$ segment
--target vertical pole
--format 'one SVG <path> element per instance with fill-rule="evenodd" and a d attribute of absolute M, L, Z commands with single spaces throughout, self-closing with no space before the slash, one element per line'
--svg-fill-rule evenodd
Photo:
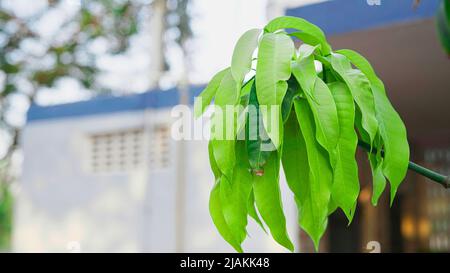
<path fill-rule="evenodd" d="M 150 55 L 150 76 L 149 74 L 150 82 L 150 88 L 154 88 L 158 86 L 158 82 L 162 75 L 164 71 L 164 37 L 165 33 L 166 25 L 165 17 L 167 12 L 167 0 L 154 0 L 150 6 L 151 10 L 150 25 L 151 36 Z"/>
<path fill-rule="evenodd" d="M 176 252 L 185 252 L 185 227 L 186 225 L 185 220 L 186 212 L 185 208 L 186 204 L 186 177 L 187 173 L 186 154 L 187 156 L 186 142 L 183 138 L 177 142 L 177 176 L 176 199 L 176 247 Z M 189 94 L 188 71 L 188 66 L 187 53 L 185 49 L 183 49 L 183 69 L 180 81 L 178 86 L 179 98 L 179 104 L 184 105 L 189 105 Z"/>

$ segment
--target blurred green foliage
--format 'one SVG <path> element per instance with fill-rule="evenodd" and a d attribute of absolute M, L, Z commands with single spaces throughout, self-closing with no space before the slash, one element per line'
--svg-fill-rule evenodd
<path fill-rule="evenodd" d="M 6 186 L 0 182 L 0 252 L 8 250 L 10 246 L 10 242 L 12 226 L 12 197 L 9 191 Z"/>
<path fill-rule="evenodd" d="M 440 41 L 445 51 L 448 55 L 450 58 L 450 0 L 443 0 L 441 4 L 440 8 L 436 17 L 437 30 Z"/>

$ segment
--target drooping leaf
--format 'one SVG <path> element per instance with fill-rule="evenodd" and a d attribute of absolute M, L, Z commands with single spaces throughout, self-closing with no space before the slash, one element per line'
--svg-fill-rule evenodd
<path fill-rule="evenodd" d="M 371 168 L 373 185 L 373 191 L 371 201 L 374 206 L 376 206 L 380 197 L 384 190 L 386 185 L 386 179 L 383 174 L 382 169 L 382 163 L 383 159 L 381 155 L 381 149 L 375 149 L 368 150 L 367 154 Z M 370 143 L 370 139 L 369 137 L 362 127 L 361 115 L 360 111 L 356 111 L 355 120 L 355 126 L 359 133 L 361 140 L 365 143 Z M 382 147 L 382 142 L 379 131 L 374 142 L 374 147 Z M 379 151 L 375 154 L 373 152 L 375 151 Z"/>
<path fill-rule="evenodd" d="M 294 194 L 295 201 L 298 208 L 298 217 L 299 225 L 301 225 L 300 220 L 303 216 L 299 214 L 303 207 L 303 200 L 306 200 L 305 195 L 309 190 L 309 175 L 310 171 L 305 141 L 301 133 L 299 125 L 295 111 L 291 111 L 288 119 L 285 125 L 285 131 L 283 143 L 282 163 L 287 183 L 290 189 Z"/>
<path fill-rule="evenodd" d="M 256 93 L 256 88 L 254 84 L 250 92 L 249 105 L 247 113 L 246 132 L 246 141 L 248 156 L 250 167 L 255 174 L 261 175 L 264 173 L 263 170 L 267 160 L 270 155 L 275 149 L 270 139 L 265 130 L 262 122 L 262 118 Z"/>
<path fill-rule="evenodd" d="M 288 119 L 290 115 L 293 105 L 294 98 L 299 95 L 299 85 L 295 77 L 291 76 L 291 77 L 288 81 L 288 88 L 282 103 L 282 110 L 281 108 L 282 114 L 282 118 L 284 124 Z"/>
<path fill-rule="evenodd" d="M 214 152 L 214 157 L 218 167 L 222 174 L 226 176 L 229 182 L 232 178 L 232 174 L 235 163 L 235 139 L 237 126 L 234 108 L 237 104 L 239 100 L 239 91 L 229 69 L 227 70 L 218 88 L 215 101 L 215 111 L 212 124 L 212 144 Z"/>
<path fill-rule="evenodd" d="M 246 148 L 245 141 L 237 141 L 235 146 L 236 152 L 236 164 L 233 173 L 232 180 L 227 183 L 222 182 L 220 185 L 220 196 L 224 218 L 230 230 L 240 245 L 246 237 L 247 231 L 246 232 L 248 210 L 247 209 L 249 196 L 252 189 L 252 176 L 249 170 L 249 166 Z M 222 179 L 226 179 L 224 176 Z"/>
<path fill-rule="evenodd" d="M 329 152 L 330 156 L 334 155 L 336 146 L 339 138 L 339 125 L 336 106 L 332 95 L 327 85 L 318 77 L 315 69 L 313 51 L 314 53 L 315 48 L 308 45 L 302 45 L 300 49 L 300 54 L 298 60 L 292 64 L 292 72 L 300 85 L 312 110 L 317 128 L 316 133 L 318 142 Z"/>
<path fill-rule="evenodd" d="M 209 209 L 211 217 L 217 229 L 221 235 L 235 250 L 239 252 L 243 252 L 242 248 L 228 226 L 223 215 L 220 194 L 220 184 L 222 183 L 220 179 L 218 179 L 212 190 L 210 194 L 209 205 Z"/>
<path fill-rule="evenodd" d="M 234 49 L 231 65 L 231 71 L 234 79 L 239 86 L 239 89 L 243 81 L 245 76 L 251 69 L 252 61 L 252 57 L 255 50 L 258 44 L 258 39 L 261 33 L 261 29 L 251 29 L 244 33 L 239 39 Z"/>
<path fill-rule="evenodd" d="M 368 155 L 372 173 L 373 181 L 373 185 L 371 202 L 375 207 L 378 203 L 378 201 L 385 188 L 386 184 L 386 179 L 382 172 L 383 159 L 381 155 L 381 149 L 379 149 L 374 153 L 370 152 Z M 380 148 L 381 144 L 381 139 L 378 133 L 376 140 L 375 146 Z"/>
<path fill-rule="evenodd" d="M 252 78 L 243 85 L 241 91 L 241 97 L 244 96 L 249 95 L 252 87 L 254 83 L 254 77 Z"/>
<path fill-rule="evenodd" d="M 286 123 L 283 145 L 282 162 L 283 168 L 286 178 L 289 187 L 294 194 L 295 198 L 301 200 L 300 196 L 309 188 L 305 185 L 309 182 L 309 174 L 310 170 L 306 150 L 306 145 L 302 135 L 300 129 L 295 111 L 292 111 L 289 118 Z"/>
<path fill-rule="evenodd" d="M 258 61 L 256 71 L 256 91 L 258 100 L 261 107 L 263 122 L 268 134 L 276 148 L 280 147 L 282 133 L 281 110 L 281 104 L 287 89 L 287 81 L 291 75 L 290 66 L 291 59 L 294 53 L 294 45 L 292 40 L 286 34 L 280 33 L 276 34 L 272 33 L 266 33 L 263 37 L 260 43 L 258 53 Z"/>
<path fill-rule="evenodd" d="M 216 94 L 216 92 L 219 87 L 222 80 L 225 75 L 229 72 L 230 68 L 225 68 L 227 69 L 222 70 L 215 75 L 210 81 L 207 86 L 201 93 L 196 100 L 194 106 L 194 114 L 197 118 L 201 116 L 209 105 Z"/>
<path fill-rule="evenodd" d="M 213 143 L 211 139 L 208 144 L 208 150 L 209 156 L 210 166 L 215 178 L 215 181 L 221 177 L 221 172 L 217 165 L 214 155 L 213 147 Z"/>
<path fill-rule="evenodd" d="M 297 31 L 288 34 L 289 36 L 297 38 L 302 41 L 306 44 L 313 46 L 319 46 L 321 49 L 321 43 L 320 39 L 316 38 L 316 37 L 304 32 Z"/>
<path fill-rule="evenodd" d="M 352 68 L 350 61 L 345 56 L 338 54 L 331 54 L 330 56 L 332 68 L 341 79 L 346 83 L 352 94 L 354 100 L 361 111 L 362 117 L 362 126 L 369 136 L 371 147 L 378 129 L 378 124 L 375 112 L 375 107 L 374 96 L 370 87 L 370 84 L 366 77 L 358 70 Z"/>
<path fill-rule="evenodd" d="M 294 17 L 290 16 L 281 16 L 283 17 L 278 17 L 272 20 L 265 26 L 264 31 L 267 32 L 274 32 L 281 29 L 294 29 L 311 36 L 315 38 L 320 41 L 321 48 L 324 55 L 328 55 L 331 51 L 331 47 L 328 43 L 326 39 L 325 35 L 321 29 L 315 25 L 301 18 Z"/>
<path fill-rule="evenodd" d="M 350 50 L 339 50 L 338 53 L 347 57 L 356 67 L 362 71 L 368 79 L 372 90 L 375 102 L 376 117 L 378 122 L 379 129 L 384 145 L 383 173 L 387 178 L 391 185 L 391 205 L 393 201 L 399 185 L 406 175 L 409 162 L 409 157 L 410 153 L 406 129 L 404 124 L 399 115 L 395 110 L 386 95 L 384 84 L 377 76 L 369 62 L 357 52 Z"/>
<path fill-rule="evenodd" d="M 299 203 L 300 225 L 312 239 L 315 245 L 316 249 L 318 249 L 320 239 L 324 233 L 326 229 L 332 182 L 332 170 L 327 153 L 323 147 L 316 141 L 315 124 L 313 114 L 307 101 L 303 99 L 299 99 L 294 101 L 295 110 L 300 127 L 301 134 L 304 139 L 309 166 L 308 183 L 305 183 L 305 188 L 300 193 Z"/>
<path fill-rule="evenodd" d="M 266 234 L 267 232 L 263 223 L 260 218 L 256 208 L 255 205 L 255 200 L 253 190 L 252 190 L 249 197 L 248 202 L 248 207 L 247 205 L 248 212 L 251 218 L 253 218 L 256 222 Z"/>
<path fill-rule="evenodd" d="M 328 85 L 334 98 L 336 105 L 338 114 L 340 130 L 340 135 L 336 150 L 336 163 L 333 174 L 333 183 L 331 193 L 333 201 L 343 210 L 350 222 L 355 214 L 353 210 L 357 201 L 360 189 L 358 175 L 358 168 L 355 156 L 358 141 L 358 137 L 354 129 L 355 115 L 355 108 L 352 96 L 346 85 L 340 82 L 335 82 Z"/>
<path fill-rule="evenodd" d="M 286 225 L 286 219 L 283 210 L 279 185 L 280 160 L 277 152 L 273 152 L 268 159 L 264 169 L 265 170 L 264 175 L 261 176 L 253 175 L 253 188 L 256 205 L 264 221 L 268 227 L 272 236 L 279 244 L 292 251 L 295 250 L 287 232 Z"/>

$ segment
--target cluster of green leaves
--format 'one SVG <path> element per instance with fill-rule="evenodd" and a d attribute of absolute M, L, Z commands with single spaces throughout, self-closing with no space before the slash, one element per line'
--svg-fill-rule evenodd
<path fill-rule="evenodd" d="M 352 50 L 333 51 L 321 29 L 304 19 L 293 17 L 279 17 L 268 23 L 263 30 L 253 29 L 244 33 L 238 41 L 233 54 L 231 67 L 217 73 L 200 96 L 201 107 L 195 104 L 196 117 L 200 116 L 214 98 L 216 107 L 223 109 L 230 105 L 240 105 L 247 109 L 251 106 L 262 110 L 262 107 L 278 106 L 279 127 L 268 131 L 273 110 L 256 112 L 257 118 L 262 120 L 263 134 L 254 139 L 250 137 L 249 111 L 246 119 L 236 119 L 234 140 L 223 140 L 215 138 L 218 130 L 214 128 L 209 146 L 210 162 L 215 178 L 215 183 L 210 196 L 210 212 L 213 221 L 222 237 L 238 251 L 242 251 L 241 245 L 246 237 L 247 216 L 251 217 L 263 228 L 267 226 L 273 238 L 281 245 L 290 250 L 294 248 L 287 232 L 279 185 L 280 166 L 282 166 L 289 187 L 293 193 L 298 209 L 298 221 L 301 228 L 311 237 L 317 248 L 321 237 L 326 229 L 328 216 L 339 208 L 344 212 L 350 223 L 354 215 L 360 190 L 357 163 L 355 159 L 358 137 L 370 145 L 372 150 L 368 155 L 373 174 L 373 190 L 372 203 L 376 204 L 386 185 L 386 179 L 390 182 L 391 203 L 406 173 L 409 159 L 409 149 L 405 126 L 386 96 L 384 85 L 366 59 Z M 294 37 L 302 42 L 298 49 L 294 46 Z M 274 149 L 262 149 L 268 142 Z M 239 138 L 240 132 L 245 130 L 245 138 Z M 285 29 L 294 29 L 289 34 Z"/>

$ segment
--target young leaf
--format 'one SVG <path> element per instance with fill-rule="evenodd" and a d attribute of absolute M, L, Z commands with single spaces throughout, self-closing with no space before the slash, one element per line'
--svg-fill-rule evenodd
<path fill-rule="evenodd" d="M 246 236 L 247 217 L 248 213 L 247 206 L 250 193 L 252 189 L 252 176 L 249 171 L 249 167 L 246 148 L 245 145 L 245 141 L 237 141 L 235 146 L 236 150 L 236 163 L 233 174 L 232 180 L 226 183 L 220 183 L 220 196 L 224 218 L 230 230 L 233 234 L 239 244 L 243 242 Z M 222 179 L 226 179 L 224 176 Z"/>
<path fill-rule="evenodd" d="M 277 149 L 280 145 L 282 132 L 282 124 L 279 124 L 281 119 L 281 112 L 280 107 L 271 107 L 274 106 L 280 106 L 287 90 L 287 81 L 291 75 L 290 66 L 291 59 L 294 53 L 294 45 L 292 40 L 286 34 L 280 33 L 277 34 L 269 33 L 264 35 L 260 43 L 258 54 L 258 60 L 256 72 L 256 89 L 258 101 L 261 106 L 265 106 L 262 116 L 264 125 L 269 136 Z M 271 111 L 278 111 L 273 113 Z"/>
<path fill-rule="evenodd" d="M 292 64 L 292 72 L 299 83 L 301 88 L 305 94 L 314 116 L 316 127 L 317 140 L 329 153 L 332 158 L 334 156 L 335 150 L 339 137 L 339 125 L 336 106 L 332 95 L 327 85 L 317 76 L 314 63 L 314 58 L 313 53 L 315 48 L 308 45 L 302 45 L 300 49 L 300 54 L 298 60 Z"/>
<path fill-rule="evenodd" d="M 331 194 L 333 201 L 343 210 L 350 223 L 354 214 L 353 210 L 357 201 L 360 189 L 358 175 L 358 168 L 355 156 L 357 146 L 358 138 L 354 129 L 355 115 L 355 108 L 352 96 L 346 85 L 340 82 L 336 82 L 328 85 L 334 98 L 336 105 L 338 114 L 340 130 L 340 137 L 337 145 L 336 152 L 337 157 L 333 175 L 333 184 Z"/>
<path fill-rule="evenodd" d="M 208 148 L 209 156 L 210 166 L 215 178 L 215 180 L 219 179 L 221 176 L 222 175 L 220 170 L 217 165 L 216 161 L 214 157 L 213 144 L 212 140 L 210 140 L 208 144 Z"/>
<path fill-rule="evenodd" d="M 273 151 L 267 161 L 265 168 L 265 172 L 263 176 L 259 176 L 253 175 L 253 189 L 255 197 L 256 205 L 264 221 L 268 227 L 272 236 L 279 244 L 292 251 L 295 249 L 290 239 L 286 229 L 286 220 L 284 215 L 279 186 L 279 169 L 280 165 L 278 153 Z"/>
<path fill-rule="evenodd" d="M 391 205 L 393 201 L 398 187 L 406 174 L 409 162 L 409 145 L 407 139 L 407 134 L 405 126 L 400 117 L 387 98 L 384 85 L 375 73 L 369 62 L 357 52 L 350 50 L 339 50 L 338 53 L 345 56 L 359 69 L 363 72 L 370 82 L 375 102 L 376 117 L 379 125 L 380 134 L 384 143 L 383 174 L 389 179 L 391 186 Z M 376 147 L 380 149 L 381 147 Z"/>
<path fill-rule="evenodd" d="M 381 149 L 378 149 L 376 154 L 370 153 L 369 154 L 369 160 L 372 172 L 373 182 L 373 191 L 371 201 L 374 206 L 376 206 L 380 197 L 384 190 L 386 185 L 386 179 L 382 171 L 383 158 L 381 156 Z M 380 147 L 379 145 L 376 145 L 380 142 L 377 142 L 375 146 Z"/>
<path fill-rule="evenodd" d="M 222 206 L 220 198 L 220 186 L 222 180 L 218 179 L 212 190 L 210 194 L 209 207 L 210 214 L 215 225 L 217 229 L 221 235 L 235 250 L 239 252 L 243 252 L 243 250 L 231 231 L 226 222 L 222 212 Z"/>
<path fill-rule="evenodd" d="M 319 46 L 317 47 L 321 48 L 321 43 L 320 39 L 316 38 L 316 37 L 311 35 L 304 32 L 296 31 L 298 32 L 293 32 L 288 34 L 289 36 L 294 37 L 295 37 L 300 40 L 304 42 L 303 43 L 313 46 Z"/>
<path fill-rule="evenodd" d="M 240 87 L 243 81 L 245 76 L 251 69 L 252 61 L 252 57 L 255 50 L 258 44 L 258 39 L 261 33 L 261 29 L 251 29 L 244 33 L 239 39 L 234 49 L 231 65 L 231 71 L 234 79 Z"/>
<path fill-rule="evenodd" d="M 382 169 L 382 163 L 383 159 L 381 155 L 381 149 L 377 149 L 367 152 L 372 174 L 373 186 L 373 192 L 371 200 L 372 204 L 376 206 L 380 197 L 384 190 L 386 185 L 386 179 L 383 174 Z M 366 143 L 370 143 L 370 139 L 369 137 L 362 127 L 361 116 L 360 111 L 356 111 L 355 118 L 355 126 L 360 134 L 360 138 Z M 382 141 L 379 132 L 376 136 L 375 141 L 373 147 L 382 147 Z M 378 152 L 374 155 L 373 153 L 375 150 Z"/>
<path fill-rule="evenodd" d="M 326 152 L 323 148 L 317 141 L 315 135 L 315 124 L 313 114 L 307 101 L 303 99 L 299 99 L 294 101 L 295 110 L 300 127 L 300 131 L 305 143 L 307 157 L 309 165 L 308 183 L 302 183 L 306 186 L 300 194 L 299 201 L 300 226 L 307 232 L 314 242 L 316 249 L 318 249 L 320 239 L 326 230 L 328 211 L 328 206 L 330 201 L 332 177 L 332 169 Z"/>
<path fill-rule="evenodd" d="M 222 70 L 215 75 L 210 81 L 207 86 L 201 93 L 198 97 L 199 98 L 195 101 L 194 110 L 194 114 L 196 118 L 200 117 L 204 112 L 211 102 L 213 98 L 216 94 L 216 92 L 224 76 L 229 72 L 230 68 L 225 68 L 227 69 Z"/>
<path fill-rule="evenodd" d="M 350 90 L 355 101 L 361 111 L 362 117 L 362 125 L 364 129 L 368 134 L 370 138 L 370 144 L 372 145 L 376 134 L 378 130 L 378 123 L 375 114 L 374 96 L 371 90 L 370 85 L 366 77 L 359 71 L 352 68 L 350 62 L 345 56 L 338 54 L 331 54 L 330 56 L 332 68 L 346 84 Z"/>
<path fill-rule="evenodd" d="M 278 17 L 274 19 L 267 24 L 264 29 L 265 32 L 274 32 L 281 29 L 295 29 L 301 32 L 314 37 L 320 41 L 321 48 L 324 55 L 328 55 L 331 51 L 331 47 L 326 40 L 325 35 L 321 29 L 315 25 L 301 18 L 294 17 L 288 16 L 281 16 L 283 17 Z"/>
<path fill-rule="evenodd" d="M 236 121 L 234 118 L 230 121 L 229 115 L 227 115 L 227 106 L 235 106 L 239 100 L 239 91 L 236 87 L 236 84 L 229 69 L 224 76 L 217 91 L 215 102 L 216 109 L 217 111 L 222 110 L 218 113 L 215 113 L 213 117 L 212 144 L 214 152 L 214 157 L 219 170 L 226 176 L 229 182 L 232 178 L 232 174 L 235 163 L 235 151 Z"/>
<path fill-rule="evenodd" d="M 297 118 L 295 111 L 291 111 L 288 119 L 285 124 L 285 131 L 283 143 L 282 164 L 288 186 L 294 194 L 294 196 L 298 209 L 298 217 L 299 225 L 302 225 L 300 221 L 302 218 L 301 212 L 303 207 L 303 200 L 305 200 L 306 195 L 309 190 L 309 175 L 310 171 L 305 141 L 301 133 Z"/>
<path fill-rule="evenodd" d="M 251 218 L 253 218 L 265 233 L 267 233 L 267 232 L 259 216 L 255 206 L 255 200 L 253 191 L 252 189 L 248 200 L 248 207 L 247 205 L 248 212 Z"/>
<path fill-rule="evenodd" d="M 263 174 L 263 168 L 270 154 L 274 149 L 268 136 L 263 126 L 262 121 L 261 113 L 259 108 L 259 104 L 257 98 L 255 85 L 253 85 L 250 93 L 249 102 L 249 106 L 247 114 L 246 131 L 246 142 L 249 162 L 251 167 L 252 171 L 259 174 Z"/>
<path fill-rule="evenodd" d="M 293 105 L 294 98 L 300 94 L 299 89 L 299 85 L 295 77 L 291 76 L 291 77 L 288 81 L 288 88 L 285 96 L 282 103 L 282 107 L 281 112 L 282 110 L 282 115 L 283 123 L 285 123 L 288 119 L 290 115 Z"/>

